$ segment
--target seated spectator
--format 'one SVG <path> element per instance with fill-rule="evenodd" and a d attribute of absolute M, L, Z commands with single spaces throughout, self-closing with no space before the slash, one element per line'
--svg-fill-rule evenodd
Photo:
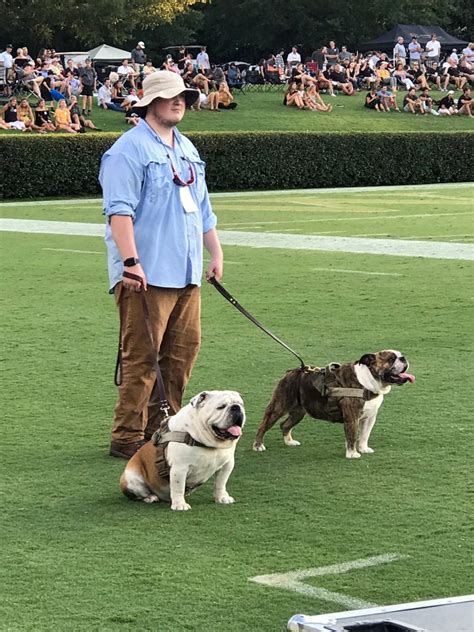
<path fill-rule="evenodd" d="M 69 97 L 72 95 L 79 96 L 81 92 L 82 86 L 81 82 L 76 75 L 72 74 L 70 70 L 66 70 L 66 85 L 67 83 L 66 93 Z"/>
<path fill-rule="evenodd" d="M 290 81 L 286 90 L 284 94 L 283 104 L 286 106 L 294 106 L 300 109 L 304 109 L 305 105 L 304 104 L 303 99 L 297 84 L 295 81 Z"/>
<path fill-rule="evenodd" d="M 156 71 L 156 69 L 153 65 L 152 60 L 147 59 L 147 60 L 143 68 L 143 73 L 144 77 L 145 77 L 152 73 Z"/>
<path fill-rule="evenodd" d="M 432 61 L 428 67 L 427 67 L 425 75 L 426 75 L 426 79 L 428 84 L 430 83 L 435 84 L 438 90 L 441 90 L 441 76 L 442 76 L 440 68 L 438 62 Z"/>
<path fill-rule="evenodd" d="M 429 88 L 425 87 L 422 91 L 419 97 L 423 107 L 424 112 L 428 114 L 438 115 L 437 111 L 433 109 L 434 102 L 432 98 L 430 97 L 429 92 Z"/>
<path fill-rule="evenodd" d="M 362 59 L 360 64 L 357 79 L 359 89 L 360 88 L 370 87 L 372 83 L 376 82 L 377 77 L 374 70 L 371 67 L 366 59 Z"/>
<path fill-rule="evenodd" d="M 70 113 L 72 124 L 79 124 L 80 131 L 84 129 L 84 128 L 88 128 L 93 130 L 100 131 L 94 124 L 91 119 L 85 117 L 81 112 L 78 102 L 77 97 L 73 95 L 70 100 L 70 103 L 68 107 Z"/>
<path fill-rule="evenodd" d="M 398 103 L 397 105 L 395 93 L 388 90 L 386 86 L 382 86 L 378 91 L 377 94 L 383 107 L 386 112 L 390 112 L 392 108 L 399 113 Z"/>
<path fill-rule="evenodd" d="M 458 114 L 462 115 L 466 115 L 472 118 L 474 116 L 473 111 L 473 107 L 474 103 L 471 96 L 471 89 L 469 86 L 465 85 L 462 93 L 458 100 L 457 106 Z"/>
<path fill-rule="evenodd" d="M 41 99 L 38 103 L 35 109 L 35 118 L 34 122 L 36 127 L 45 131 L 46 132 L 51 132 L 56 130 L 55 126 L 52 122 L 49 110 L 44 99 Z"/>
<path fill-rule="evenodd" d="M 343 69 L 341 65 L 338 62 L 330 71 L 329 76 L 332 81 L 333 85 L 341 89 L 343 93 L 350 96 L 354 94 L 354 88 L 352 84 L 349 80 L 347 75 L 347 71 Z"/>
<path fill-rule="evenodd" d="M 227 71 L 227 82 L 231 90 L 234 88 L 238 89 L 242 87 L 243 83 L 240 72 L 235 64 L 231 63 Z"/>
<path fill-rule="evenodd" d="M 312 84 L 307 87 L 305 93 L 305 97 L 303 101 L 305 105 L 309 106 L 309 108 L 315 111 L 328 112 L 328 113 L 332 111 L 333 107 L 331 104 L 325 104 L 325 103 L 317 90 L 316 85 Z"/>
<path fill-rule="evenodd" d="M 212 78 L 217 88 L 219 88 L 221 83 L 226 83 L 226 80 L 224 72 L 222 68 L 218 66 L 214 66 L 212 69 Z"/>
<path fill-rule="evenodd" d="M 22 48 L 17 48 L 16 55 L 14 59 L 14 63 L 15 71 L 22 70 L 30 60 L 28 56 L 24 55 L 23 50 Z"/>
<path fill-rule="evenodd" d="M 121 66 L 118 67 L 117 72 L 125 87 L 128 84 L 131 88 L 136 88 L 136 84 L 135 81 L 138 75 L 130 65 L 128 59 L 124 59 Z"/>
<path fill-rule="evenodd" d="M 125 96 L 123 92 L 124 91 L 123 84 L 121 80 L 117 80 L 113 85 L 112 90 L 112 97 L 111 99 L 112 103 L 116 103 L 117 104 L 122 105 L 125 98 Z"/>
<path fill-rule="evenodd" d="M 336 97 L 336 94 L 334 92 L 334 88 L 332 80 L 329 77 L 329 72 L 319 70 L 316 77 L 317 79 L 317 84 L 319 88 L 327 90 L 331 97 Z"/>
<path fill-rule="evenodd" d="M 348 63 L 347 69 L 347 75 L 349 80 L 352 84 L 356 91 L 359 87 L 359 73 L 360 65 L 357 60 L 353 60 Z"/>
<path fill-rule="evenodd" d="M 305 72 L 304 68 L 303 63 L 299 62 L 292 68 L 291 73 L 291 80 L 304 85 L 311 84 L 316 84 L 318 80 Z"/>
<path fill-rule="evenodd" d="M 373 85 L 370 90 L 366 95 L 365 100 L 364 107 L 378 111 L 384 111 L 385 109 L 379 98 L 375 85 Z"/>
<path fill-rule="evenodd" d="M 17 116 L 19 121 L 23 123 L 25 127 L 25 131 L 32 131 L 34 123 L 34 116 L 30 105 L 27 99 L 22 99 L 18 107 L 17 112 Z"/>
<path fill-rule="evenodd" d="M 177 73 L 175 74 L 180 74 L 180 71 L 177 65 L 174 61 L 171 55 L 168 55 L 165 59 L 162 65 L 162 70 L 166 70 L 169 71 Z"/>
<path fill-rule="evenodd" d="M 68 59 L 66 63 L 66 66 L 64 70 L 64 76 L 68 75 L 67 74 L 67 73 L 71 73 L 74 77 L 78 78 L 79 76 L 79 70 L 72 59 Z"/>
<path fill-rule="evenodd" d="M 230 91 L 228 86 L 226 82 L 222 81 L 219 85 L 218 94 L 219 99 L 218 106 L 219 109 L 234 109 L 237 107 L 237 103 L 234 102 L 234 98 Z"/>
<path fill-rule="evenodd" d="M 459 63 L 459 68 L 462 78 L 463 76 L 466 80 L 465 86 L 469 82 L 474 85 L 474 64 L 468 62 L 466 59 L 462 58 Z"/>
<path fill-rule="evenodd" d="M 217 91 L 213 91 L 206 94 L 199 90 L 199 97 L 197 101 L 190 108 L 198 111 L 202 109 L 206 109 L 217 112 L 219 111 L 219 95 Z"/>
<path fill-rule="evenodd" d="M 25 131 L 26 127 L 25 127 L 24 123 L 18 120 L 18 109 L 17 100 L 15 97 L 11 97 L 8 102 L 8 103 L 3 106 L 2 111 L 3 118 L 4 124 L 2 127 L 5 129 L 12 129 L 21 131 Z"/>
<path fill-rule="evenodd" d="M 389 68 L 389 63 L 386 61 L 380 61 L 378 65 L 375 70 L 375 75 L 376 79 L 375 82 L 377 86 L 387 86 L 395 84 L 396 86 L 396 79 L 391 76 Z"/>
<path fill-rule="evenodd" d="M 448 66 L 445 78 L 443 87 L 443 91 L 447 91 L 449 83 L 454 83 L 457 89 L 462 90 L 463 86 L 467 82 L 467 78 L 463 76 L 459 67 L 457 63 L 454 59 L 448 59 Z"/>
<path fill-rule="evenodd" d="M 25 84 L 32 91 L 33 91 L 38 98 L 41 98 L 40 85 L 43 83 L 44 79 L 34 68 L 34 63 L 28 61 L 25 65 L 22 72 L 19 76 L 21 83 Z"/>
<path fill-rule="evenodd" d="M 130 124 L 135 126 L 139 124 L 141 119 L 139 111 L 137 111 L 133 104 L 126 97 L 123 103 L 123 109 L 125 113 L 125 119 L 126 123 Z"/>
<path fill-rule="evenodd" d="M 419 85 L 421 89 L 428 88 L 427 78 L 423 70 L 422 70 L 418 61 L 415 61 L 412 63 L 411 74 L 413 77 L 413 81 L 415 85 Z"/>
<path fill-rule="evenodd" d="M 106 79 L 103 85 L 99 88 L 98 93 L 98 104 L 100 108 L 107 109 L 117 111 L 123 111 L 122 106 L 118 103 L 114 103 L 112 100 L 112 85 L 110 79 Z"/>
<path fill-rule="evenodd" d="M 454 94 L 455 94 L 453 90 L 449 90 L 447 95 L 440 100 L 438 110 L 438 114 L 444 116 L 457 114 L 457 109 L 455 106 L 454 98 Z"/>
<path fill-rule="evenodd" d="M 408 91 L 404 98 L 403 103 L 403 110 L 416 115 L 417 109 L 420 114 L 424 114 L 423 104 L 416 94 L 416 89 L 413 87 L 408 90 Z"/>
<path fill-rule="evenodd" d="M 399 83 L 400 82 L 407 90 L 415 87 L 413 81 L 413 77 L 407 73 L 402 62 L 397 62 L 393 75 Z"/>
<path fill-rule="evenodd" d="M 80 124 L 72 122 L 70 112 L 67 106 L 65 99 L 61 99 L 58 103 L 57 108 L 54 113 L 55 125 L 57 131 L 65 131 L 69 133 L 77 133 L 80 129 Z"/>

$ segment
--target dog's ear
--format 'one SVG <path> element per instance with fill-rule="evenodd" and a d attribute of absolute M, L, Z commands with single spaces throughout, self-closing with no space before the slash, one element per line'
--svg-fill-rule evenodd
<path fill-rule="evenodd" d="M 375 354 L 371 353 L 367 353 L 369 354 L 364 354 L 358 361 L 359 364 L 363 364 L 369 367 L 369 366 L 375 362 L 376 358 Z"/>
<path fill-rule="evenodd" d="M 206 398 L 208 394 L 204 391 L 193 397 L 190 401 L 191 405 L 195 408 L 197 408 Z"/>

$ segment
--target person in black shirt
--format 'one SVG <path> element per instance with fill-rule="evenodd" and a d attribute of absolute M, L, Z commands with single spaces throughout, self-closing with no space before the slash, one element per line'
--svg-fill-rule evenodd
<path fill-rule="evenodd" d="M 424 114 L 423 106 L 421 101 L 416 94 L 415 88 L 410 88 L 405 96 L 403 100 L 403 109 L 405 112 L 409 112 L 415 115 L 417 110 L 418 110 L 420 114 Z"/>
<path fill-rule="evenodd" d="M 333 83 L 333 85 L 337 86 L 341 89 L 344 94 L 349 95 L 354 95 L 354 89 L 353 85 L 349 79 L 347 75 L 347 70 L 343 68 L 340 64 L 336 64 L 329 72 L 329 76 Z"/>
<path fill-rule="evenodd" d="M 462 95 L 458 99 L 457 107 L 458 111 L 458 114 L 464 114 L 472 118 L 473 118 L 473 109 L 474 103 L 471 96 L 471 88 L 468 86 L 464 86 Z"/>
<path fill-rule="evenodd" d="M 364 106 L 369 109 L 374 109 L 378 111 L 384 111 L 384 108 L 377 94 L 376 88 L 375 86 L 370 89 L 370 92 L 366 94 Z"/>
<path fill-rule="evenodd" d="M 72 95 L 69 102 L 68 108 L 70 112 L 71 118 L 72 123 L 78 124 L 80 127 L 79 131 L 81 131 L 85 128 L 94 129 L 92 130 L 101 131 L 94 124 L 91 119 L 86 118 L 81 112 L 76 96 Z"/>
<path fill-rule="evenodd" d="M 430 67 L 428 66 L 425 73 L 427 81 L 435 84 L 438 90 L 441 90 L 441 75 L 439 67 L 437 62 L 432 62 Z"/>
<path fill-rule="evenodd" d="M 450 90 L 446 96 L 439 102 L 439 106 L 438 111 L 439 115 L 452 115 L 457 113 L 453 96 L 455 91 Z"/>
<path fill-rule="evenodd" d="M 421 70 L 419 62 L 413 61 L 411 73 L 413 76 L 413 80 L 415 84 L 419 84 L 422 89 L 428 88 L 427 80 L 424 72 Z"/>
<path fill-rule="evenodd" d="M 461 72 L 457 65 L 456 61 L 452 59 L 448 59 L 449 66 L 445 78 L 444 86 L 443 87 L 445 91 L 447 90 L 449 83 L 454 83 L 457 89 L 462 89 L 464 85 L 467 81 L 466 77 L 462 76 Z"/>
<path fill-rule="evenodd" d="M 55 131 L 55 125 L 52 123 L 49 110 L 44 99 L 41 99 L 38 103 L 35 109 L 34 114 L 35 115 L 34 124 L 37 129 L 46 131 Z"/>

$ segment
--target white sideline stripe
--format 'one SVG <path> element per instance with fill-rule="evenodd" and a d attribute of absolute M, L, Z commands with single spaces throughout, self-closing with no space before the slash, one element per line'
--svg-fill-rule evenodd
<path fill-rule="evenodd" d="M 333 268 L 312 268 L 311 270 L 315 271 L 332 272 L 340 273 L 359 274 L 367 275 L 388 276 L 404 276 L 403 274 L 397 273 L 377 272 L 358 270 L 353 270 Z"/>
<path fill-rule="evenodd" d="M 362 187 L 343 187 L 311 189 L 295 189 L 263 191 L 225 192 L 211 193 L 210 198 L 243 197 L 256 197 L 272 195 L 318 194 L 331 193 L 340 193 L 389 191 L 412 190 L 419 190 L 451 188 L 469 188 L 474 186 L 474 182 L 464 182 L 460 183 L 442 183 L 415 185 L 398 185 L 384 186 Z M 0 203 L 0 208 L 4 206 L 54 206 L 67 204 L 84 205 L 82 204 L 101 203 L 102 198 L 99 197 L 95 198 L 86 198 L 40 201 L 28 201 L 4 202 Z"/>
<path fill-rule="evenodd" d="M 458 243 L 413 241 L 389 239 L 375 239 L 344 237 L 314 236 L 289 234 L 230 231 L 220 231 L 220 240 L 223 245 L 263 248 L 268 248 L 338 252 L 347 252 L 363 254 L 385 255 L 442 259 L 474 260 L 474 246 L 470 244 Z M 103 237 L 105 228 L 104 224 L 7 219 L 0 219 L 0 230 L 14 232 Z"/>
<path fill-rule="evenodd" d="M 104 251 L 89 251 L 72 249 L 56 248 L 43 248 L 41 249 L 47 251 L 64 252 L 73 253 L 84 254 L 88 254 L 104 255 L 108 254 Z"/>
<path fill-rule="evenodd" d="M 332 218 L 328 217 L 322 218 L 298 219 L 292 220 L 283 219 L 279 220 L 266 220 L 252 224 L 248 222 L 228 223 L 218 224 L 222 227 L 228 228 L 234 226 L 238 226 L 247 228 L 254 227 L 259 227 L 270 224 L 286 224 L 319 222 L 354 221 L 373 221 L 371 220 L 387 222 L 387 220 L 398 219 L 406 219 L 431 217 L 450 216 L 473 215 L 473 211 L 464 211 L 466 212 L 452 213 L 428 213 L 422 214 L 396 215 L 365 217 L 351 217 L 349 216 L 337 218 Z"/>
<path fill-rule="evenodd" d="M 306 596 L 328 601 L 339 603 L 349 608 L 355 609 L 377 607 L 374 603 L 364 601 L 356 598 L 303 583 L 304 579 L 311 577 L 318 577 L 326 575 L 334 575 L 346 573 L 353 570 L 371 567 L 404 559 L 409 556 L 395 554 L 385 554 L 329 566 L 313 568 L 288 572 L 257 576 L 248 579 L 253 582 L 302 594 Z"/>

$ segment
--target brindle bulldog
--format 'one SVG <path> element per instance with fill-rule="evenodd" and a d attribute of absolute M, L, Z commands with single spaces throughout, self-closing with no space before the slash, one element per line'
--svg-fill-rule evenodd
<path fill-rule="evenodd" d="M 266 450 L 263 441 L 264 434 L 284 415 L 288 415 L 280 424 L 285 444 L 289 446 L 297 446 L 301 443 L 292 438 L 292 428 L 302 420 L 305 414 L 317 419 L 343 423 L 346 437 L 346 457 L 350 459 L 360 458 L 361 453 L 374 453 L 368 444 L 370 434 L 375 423 L 378 411 L 386 394 L 390 391 L 393 384 L 398 385 L 415 381 L 414 376 L 406 372 L 409 366 L 408 362 L 400 352 L 395 350 L 384 350 L 379 352 L 365 354 L 357 361 L 341 365 L 334 363 L 323 369 L 307 367 L 289 370 L 278 384 L 266 409 L 253 446 L 255 451 L 260 452 Z"/>

